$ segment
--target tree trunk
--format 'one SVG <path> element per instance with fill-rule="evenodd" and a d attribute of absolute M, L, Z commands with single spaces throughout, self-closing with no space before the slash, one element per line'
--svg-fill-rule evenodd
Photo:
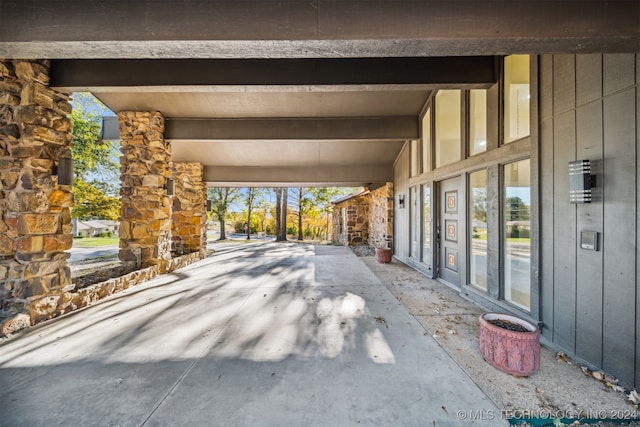
<path fill-rule="evenodd" d="M 251 206 L 249 206 L 247 212 L 247 240 L 250 240 L 251 227 L 250 222 L 251 224 L 251 212 L 252 214 Z"/>
<path fill-rule="evenodd" d="M 282 192 L 282 188 L 276 188 L 275 191 L 276 196 L 275 217 L 275 229 L 276 241 L 280 241 L 281 229 L 281 214 Z"/>
<path fill-rule="evenodd" d="M 220 235 L 219 240 L 226 240 L 225 219 L 221 219 L 219 220 L 220 228 Z"/>
<path fill-rule="evenodd" d="M 302 241 L 303 240 L 302 219 L 302 206 L 303 190 L 302 188 L 298 188 L 298 241 Z"/>
<path fill-rule="evenodd" d="M 288 188 L 284 188 L 282 196 L 282 205 L 280 215 L 281 213 L 280 227 L 281 227 L 280 231 L 280 235 L 278 237 L 278 241 L 287 241 L 287 222 L 288 200 Z"/>

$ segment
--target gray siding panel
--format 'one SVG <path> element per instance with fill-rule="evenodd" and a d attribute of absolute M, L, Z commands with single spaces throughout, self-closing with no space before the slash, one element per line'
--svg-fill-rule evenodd
<path fill-rule="evenodd" d="M 603 369 L 628 381 L 634 378 L 636 275 L 636 168 L 635 90 L 628 90 L 605 98 L 603 103 L 604 131 L 604 228 L 603 242 L 604 264 L 603 321 Z"/>
<path fill-rule="evenodd" d="M 638 260 L 640 257 L 640 55 L 636 55 L 636 200 L 637 204 L 636 209 L 636 296 L 636 341 L 635 358 L 635 381 L 636 389 L 640 384 L 640 286 L 638 282 L 640 278 L 640 263 Z"/>
<path fill-rule="evenodd" d="M 542 333 L 548 340 L 553 340 L 554 284 L 553 274 L 554 256 L 554 223 L 553 219 L 554 197 L 553 187 L 554 183 L 553 134 L 553 118 L 541 120 L 541 129 L 540 133 L 541 145 L 540 149 L 541 175 L 541 229 L 541 304 Z"/>
<path fill-rule="evenodd" d="M 596 54 L 588 55 L 576 55 L 576 105 L 580 106 L 596 100 L 602 97 L 602 55 Z M 598 117 L 598 122 L 602 119 Z"/>
<path fill-rule="evenodd" d="M 571 110 L 556 117 L 554 129 L 554 208 L 553 212 L 554 218 L 554 270 L 554 342 L 571 352 L 575 352 L 575 341 L 576 267 L 576 207 L 569 203 L 569 187 L 568 162 L 575 159 L 575 111 Z"/>
<path fill-rule="evenodd" d="M 602 308 L 603 286 L 602 270 L 603 264 L 603 251 L 584 250 L 579 247 L 580 232 L 584 230 L 597 231 L 602 235 L 603 221 L 602 189 L 599 187 L 594 190 L 595 194 L 593 203 L 577 205 L 577 252 L 576 277 L 577 281 L 576 296 L 576 354 L 582 358 L 601 365 L 602 361 Z M 578 109 L 576 113 L 577 141 L 577 159 L 589 159 L 592 163 L 592 172 L 602 180 L 602 153 L 603 149 L 602 126 L 602 102 L 598 100 Z M 596 85 L 601 86 L 601 79 Z"/>
<path fill-rule="evenodd" d="M 604 96 L 606 96 L 634 85 L 635 55 L 631 54 L 605 54 L 603 58 L 603 90 Z"/>
<path fill-rule="evenodd" d="M 616 376 L 627 386 L 640 387 L 640 291 L 637 286 L 640 275 L 640 90 L 640 55 L 622 54 L 591 54 L 572 57 L 568 55 L 540 57 L 539 65 L 541 206 L 541 307 L 544 337 L 556 347 Z M 568 201 L 568 179 L 567 162 L 575 159 L 590 159 L 598 181 L 591 204 L 571 205 Z M 579 237 L 582 230 L 601 232 L 600 252 L 579 249 Z"/>
<path fill-rule="evenodd" d="M 539 64 L 540 71 L 539 73 L 540 109 L 540 121 L 553 116 L 553 55 L 544 55 L 540 57 Z"/>
<path fill-rule="evenodd" d="M 540 295 L 542 330 L 543 337 L 553 342 L 554 285 L 553 272 L 554 247 L 553 242 L 554 229 L 553 218 L 554 196 L 553 190 L 554 182 L 553 137 L 553 55 L 544 55 L 539 58 L 540 136 L 540 202 L 541 222 L 540 235 L 541 272 Z"/>
<path fill-rule="evenodd" d="M 556 114 L 575 108 L 575 87 L 575 55 L 555 55 L 553 62 L 553 84 L 554 90 L 553 94 L 554 112 Z"/>

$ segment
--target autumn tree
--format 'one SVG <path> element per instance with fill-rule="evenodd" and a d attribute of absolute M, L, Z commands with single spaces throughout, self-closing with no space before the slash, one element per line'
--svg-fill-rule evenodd
<path fill-rule="evenodd" d="M 275 188 L 276 198 L 276 241 L 287 241 L 287 223 L 288 201 L 288 188 Z"/>
<path fill-rule="evenodd" d="M 298 208 L 297 215 L 297 228 L 298 240 L 303 240 L 305 235 L 309 236 L 315 239 L 320 235 L 322 229 L 325 229 L 325 235 L 328 240 L 329 228 L 329 217 L 332 208 L 330 202 L 334 198 L 341 195 L 351 194 L 354 189 L 350 188 L 324 187 L 313 187 L 311 188 L 298 188 L 294 190 L 292 196 Z M 324 221 L 321 220 L 324 216 Z"/>
<path fill-rule="evenodd" d="M 244 197 L 244 202 L 246 209 L 247 213 L 246 232 L 247 236 L 247 240 L 250 240 L 252 212 L 254 208 L 255 209 L 262 194 L 262 189 L 253 187 L 249 187 L 251 188 L 247 188 Z"/>
<path fill-rule="evenodd" d="M 316 212 L 315 216 L 318 218 L 325 216 L 324 226 L 325 232 L 325 239 L 329 241 L 329 229 L 330 217 L 333 211 L 333 207 L 330 201 L 337 197 L 343 195 L 351 194 L 355 189 L 346 187 L 342 188 L 332 187 L 319 187 L 310 189 L 310 195 L 312 199 L 314 208 Z"/>
<path fill-rule="evenodd" d="M 89 93 L 75 93 L 73 97 L 73 110 L 69 117 L 72 124 L 72 156 L 74 163 L 75 182 L 72 188 L 75 204 L 71 214 L 75 218 L 86 219 L 95 217 L 113 220 L 118 220 L 120 211 L 119 188 L 119 174 L 118 151 L 115 143 L 101 140 L 101 115 L 110 111 Z"/>
<path fill-rule="evenodd" d="M 239 196 L 238 188 L 208 188 L 208 197 L 211 201 L 212 211 L 214 218 L 220 223 L 220 236 L 218 240 L 226 240 L 225 222 L 229 213 L 229 208 L 231 204 L 238 200 Z"/>
<path fill-rule="evenodd" d="M 310 188 L 305 188 L 299 187 L 294 190 L 294 199 L 297 203 L 298 209 L 297 217 L 298 221 L 298 239 L 299 241 L 303 240 L 303 218 L 309 211 L 312 206 L 312 202 L 307 196 L 309 193 Z"/>

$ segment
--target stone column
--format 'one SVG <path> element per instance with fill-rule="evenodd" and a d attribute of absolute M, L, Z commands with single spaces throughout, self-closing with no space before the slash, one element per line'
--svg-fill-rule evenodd
<path fill-rule="evenodd" d="M 157 265 L 161 273 L 166 272 L 171 258 L 170 249 L 171 218 L 170 209 L 170 198 L 167 194 L 167 183 L 171 175 L 171 147 L 169 142 L 164 140 L 164 118 L 160 112 L 120 112 L 118 116 L 121 142 L 121 221 L 119 230 L 120 240 L 119 258 L 126 265 L 132 268 L 144 268 Z"/>
<path fill-rule="evenodd" d="M 370 236 L 370 244 L 377 248 L 387 248 L 392 249 L 393 241 L 393 202 L 394 198 L 393 191 L 393 183 L 389 182 L 385 186 L 375 190 L 371 194 L 371 212 L 370 227 L 371 231 Z"/>
<path fill-rule="evenodd" d="M 0 305 L 1 335 L 5 335 L 36 321 L 64 312 L 69 303 L 69 291 L 73 289 L 67 259 L 70 254 L 64 251 L 72 247 L 72 229 L 70 212 L 73 202 L 70 185 L 58 185 L 57 170 L 60 156 L 70 157 L 71 123 L 67 116 L 72 111 L 68 95 L 49 89 L 49 61 L 0 60 Z"/>
<path fill-rule="evenodd" d="M 203 181 L 203 166 L 199 162 L 191 163 L 182 162 L 174 164 L 173 172 L 175 187 L 172 206 L 172 255 L 179 256 L 199 251 L 201 259 L 205 256 L 206 240 L 206 224 L 207 220 L 206 209 L 206 187 Z"/>

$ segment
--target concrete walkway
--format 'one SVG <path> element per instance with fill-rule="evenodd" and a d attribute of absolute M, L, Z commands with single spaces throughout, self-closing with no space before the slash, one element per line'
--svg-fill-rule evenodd
<path fill-rule="evenodd" d="M 43 324 L 0 344 L 0 425 L 7 426 L 344 426 L 410 426 L 463 425 L 473 418 L 492 418 L 498 409 L 350 250 L 340 247 L 266 243 L 234 248 L 114 296 L 96 305 Z M 499 419 L 475 421 L 474 425 L 499 425 Z"/>

